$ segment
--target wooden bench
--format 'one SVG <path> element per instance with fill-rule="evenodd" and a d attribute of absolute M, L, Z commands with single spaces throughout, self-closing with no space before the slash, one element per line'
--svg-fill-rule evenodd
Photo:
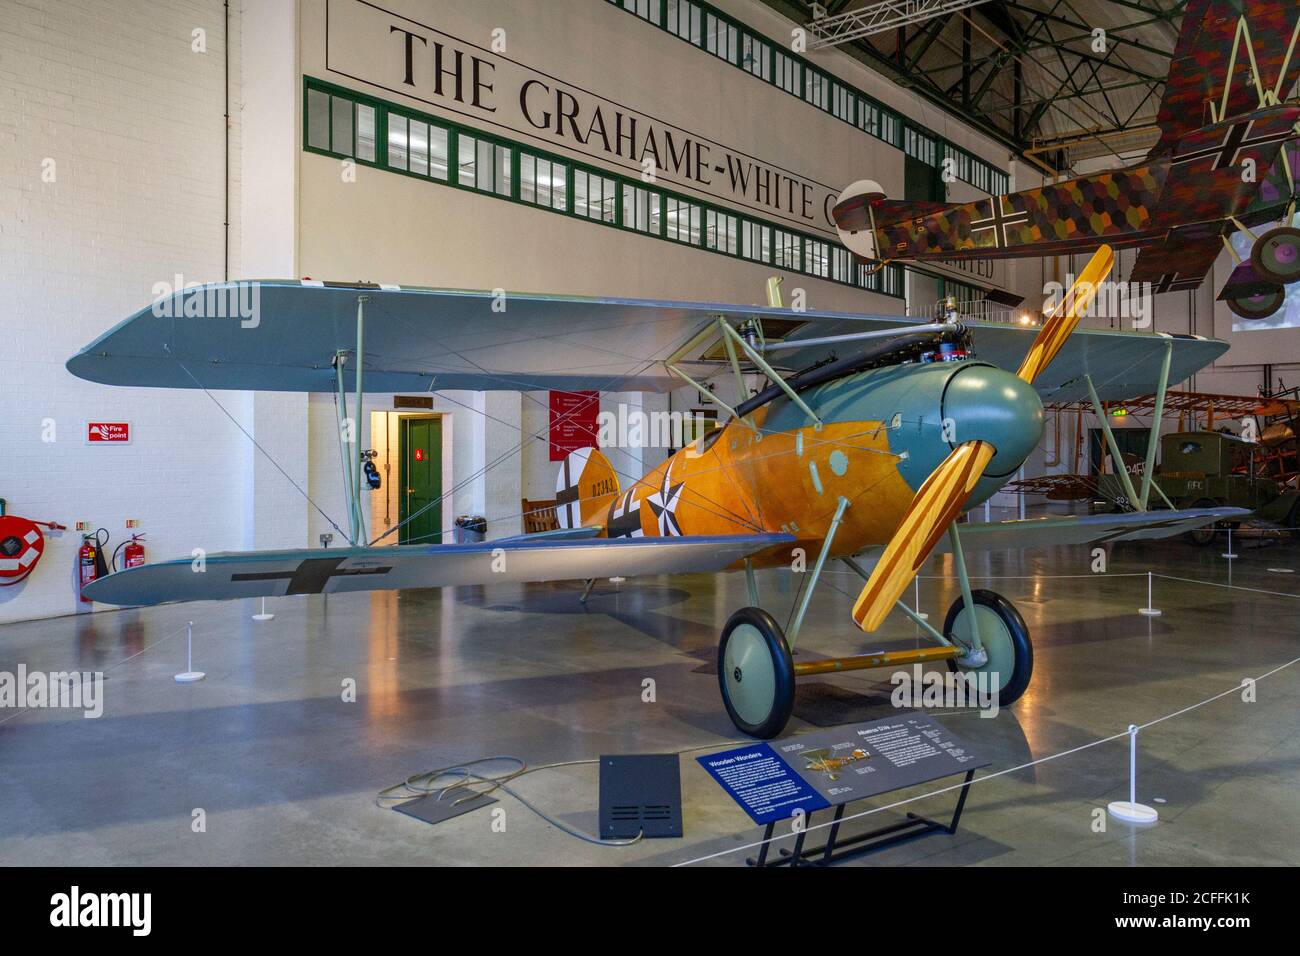
<path fill-rule="evenodd" d="M 556 530 L 560 527 L 556 513 L 556 500 L 531 500 L 524 498 L 522 504 L 523 530 L 528 534 Z"/>

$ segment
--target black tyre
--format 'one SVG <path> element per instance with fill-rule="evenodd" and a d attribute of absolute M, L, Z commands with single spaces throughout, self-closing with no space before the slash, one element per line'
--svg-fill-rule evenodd
<path fill-rule="evenodd" d="M 1300 280 L 1300 229 L 1285 226 L 1275 228 L 1263 234 L 1252 247 L 1251 262 L 1258 274 L 1273 282 L 1284 284 Z"/>
<path fill-rule="evenodd" d="M 999 707 L 1007 706 L 1020 698 L 1029 685 L 1033 668 L 1033 651 L 1027 627 L 1015 606 L 1003 596 L 990 590 L 978 589 L 972 592 L 978 618 L 981 644 L 987 653 L 987 663 L 975 668 L 962 666 L 952 659 L 948 660 L 949 670 L 955 672 L 989 673 L 993 688 L 997 688 Z M 966 616 L 964 598 L 959 596 L 948 611 L 944 624 L 944 634 L 951 640 L 969 646 L 969 620 Z"/>
<path fill-rule="evenodd" d="M 722 632 L 718 652 L 718 675 L 721 697 L 732 721 L 742 733 L 761 739 L 771 739 L 783 730 L 791 714 L 794 700 L 795 678 L 792 657 L 781 628 L 768 612 L 756 607 L 744 607 L 732 614 Z"/>
<path fill-rule="evenodd" d="M 1280 309 L 1285 301 L 1286 291 L 1281 285 L 1271 285 L 1255 294 L 1230 297 L 1225 300 L 1229 308 L 1237 316 L 1250 320 L 1260 320 L 1270 317 Z"/>
<path fill-rule="evenodd" d="M 1212 523 L 1184 533 L 1183 537 L 1186 542 L 1199 547 L 1208 547 L 1214 543 L 1218 530 L 1217 524 Z M 1212 499 L 1202 498 L 1193 502 L 1187 507 L 1191 509 L 1202 508 L 1212 508 L 1219 507 L 1221 503 Z"/>

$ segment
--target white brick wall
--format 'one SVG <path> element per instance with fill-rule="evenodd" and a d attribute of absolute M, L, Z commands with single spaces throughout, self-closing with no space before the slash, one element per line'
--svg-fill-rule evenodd
<path fill-rule="evenodd" d="M 224 26 L 221 0 L 119 0 L 9 0 L 0 16 L 0 352 L 0 492 L 12 513 L 69 524 L 83 519 L 111 531 L 114 546 L 123 540 L 127 518 L 139 518 L 151 559 L 241 546 L 247 441 L 202 392 L 114 388 L 87 383 L 68 374 L 62 364 L 79 348 L 151 300 L 153 284 L 181 272 L 189 282 L 221 279 L 224 266 Z M 72 582 L 79 535 L 73 531 L 50 536 L 42 563 L 24 584 L 0 589 L 0 622 L 81 611 Z M 126 447 L 92 448 L 82 443 L 86 419 L 130 420 L 135 442 Z M 231 211 L 237 237 L 239 201 L 237 113 L 232 139 Z M 236 417 L 245 417 L 245 395 L 226 393 L 218 396 Z M 41 441 L 41 423 L 54 418 L 58 433 L 54 444 Z M 238 96 L 239 56 L 231 49 L 232 99 Z M 205 30 L 207 53 L 192 52 L 193 30 Z M 42 163 L 53 159 L 56 181 L 42 181 Z M 232 244 L 231 275 L 239 275 L 238 244 Z M 232 8 L 231 31 L 238 36 L 238 11 Z"/>

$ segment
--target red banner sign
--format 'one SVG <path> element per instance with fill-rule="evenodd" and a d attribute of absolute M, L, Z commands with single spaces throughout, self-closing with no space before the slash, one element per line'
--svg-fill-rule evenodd
<path fill-rule="evenodd" d="M 580 391 L 576 392 L 550 391 L 550 461 L 561 461 L 574 451 L 582 448 L 597 447 L 597 420 L 600 408 L 599 391 Z"/>
<path fill-rule="evenodd" d="M 129 422 L 87 422 L 86 441 L 89 444 L 125 444 L 131 442 Z"/>

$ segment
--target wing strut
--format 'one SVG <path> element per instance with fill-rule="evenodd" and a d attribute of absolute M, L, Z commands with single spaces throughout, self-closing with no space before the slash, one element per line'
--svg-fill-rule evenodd
<path fill-rule="evenodd" d="M 334 361 L 337 391 L 336 411 L 344 487 L 349 502 L 349 544 L 354 547 L 363 546 L 367 538 L 361 499 L 361 479 L 362 471 L 359 454 L 359 437 L 363 404 L 364 328 L 364 307 L 370 296 L 363 294 L 357 297 L 357 314 L 355 360 L 355 417 L 349 417 L 343 373 L 347 358 L 347 350 L 337 350 Z"/>

